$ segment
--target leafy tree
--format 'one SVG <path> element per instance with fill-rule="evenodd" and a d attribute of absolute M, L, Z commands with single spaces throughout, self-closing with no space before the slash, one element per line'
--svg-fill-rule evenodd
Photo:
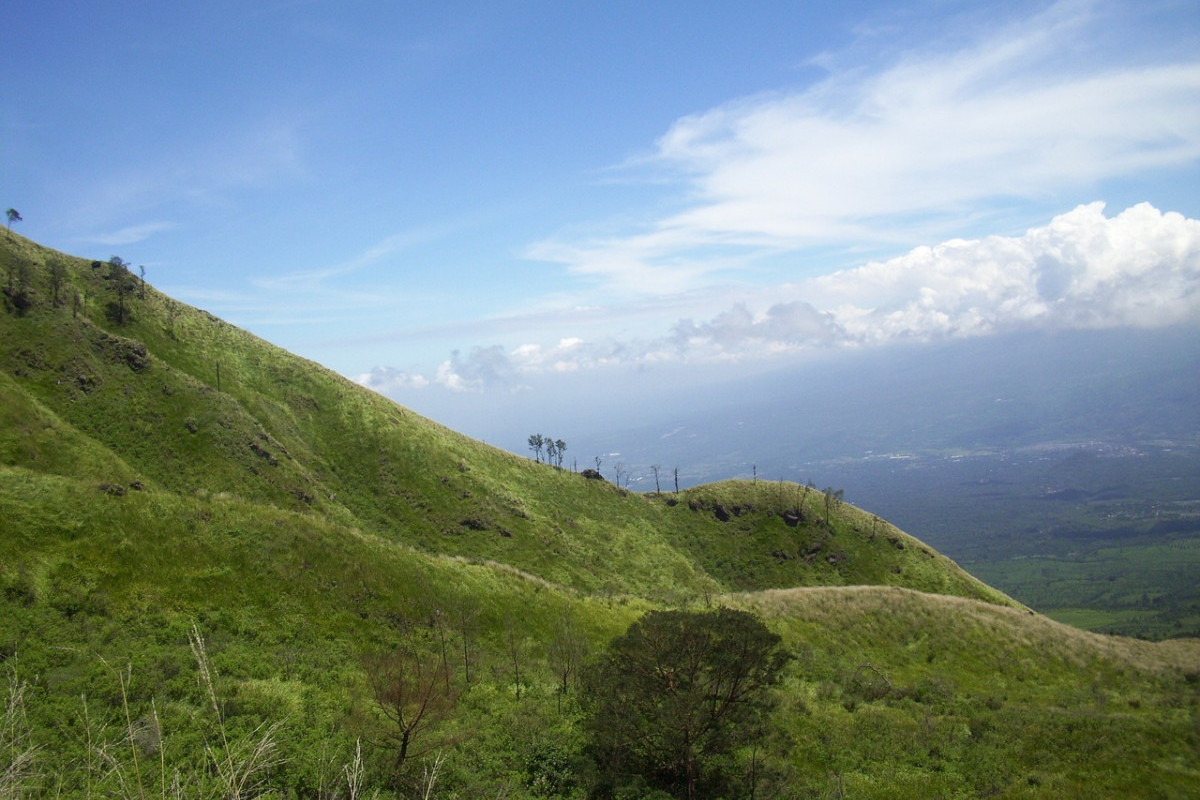
<path fill-rule="evenodd" d="M 554 443 L 555 447 L 556 465 L 559 469 L 561 469 L 565 451 L 567 449 L 567 445 L 563 439 L 557 439 Z"/>
<path fill-rule="evenodd" d="M 33 274 L 31 264 L 23 259 L 13 259 L 8 262 L 7 269 L 7 283 L 4 289 L 5 303 L 10 309 L 14 309 L 19 313 L 24 313 L 32 304 L 32 293 L 30 289 Z"/>
<path fill-rule="evenodd" d="M 108 278 L 117 297 L 117 301 L 115 305 L 110 304 L 110 314 L 118 325 L 123 325 L 126 318 L 126 298 L 132 291 L 132 276 L 130 272 L 128 263 L 121 258 L 114 255 L 108 260 L 109 270 Z"/>
<path fill-rule="evenodd" d="M 540 434 L 534 434 L 529 436 L 528 440 L 528 444 L 532 452 L 534 452 L 536 461 L 540 462 L 540 460 L 542 449 L 545 443 L 545 438 Z"/>
<path fill-rule="evenodd" d="M 19 212 L 13 208 L 8 208 L 6 212 L 7 218 L 7 223 L 8 237 L 11 238 L 11 227 L 12 223 L 22 221 L 22 218 Z"/>
<path fill-rule="evenodd" d="M 59 305 L 60 298 L 59 297 L 60 291 L 68 276 L 68 272 L 66 264 L 60 259 L 55 258 L 50 264 L 50 278 L 52 293 L 52 301 L 55 306 Z"/>
<path fill-rule="evenodd" d="M 677 798 L 719 797 L 734 788 L 736 751 L 759 733 L 775 702 L 771 690 L 790 656 L 781 648 L 781 638 L 748 612 L 723 608 L 708 612 L 650 611 L 608 646 L 607 651 L 584 672 L 583 693 L 589 750 L 600 772 L 599 796 L 611 796 L 618 790 L 638 787 L 666 792 Z"/>

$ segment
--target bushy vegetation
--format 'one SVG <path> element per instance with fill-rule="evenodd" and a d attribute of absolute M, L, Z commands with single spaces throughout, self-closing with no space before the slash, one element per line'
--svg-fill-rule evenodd
<path fill-rule="evenodd" d="M 115 287 L 111 261 L 88 262 L 45 250 L 13 233 L 0 242 L 4 268 L 21 300 L 0 311 L 0 666 L 5 702 L 0 734 L 0 797 L 494 797 L 517 798 L 682 795 L 677 782 L 614 781 L 602 771 L 580 683 L 585 667 L 666 611 L 732 615 L 792 655 L 765 686 L 754 736 L 741 733 L 710 753 L 714 785 L 734 796 L 777 797 L 1190 797 L 1200 789 L 1196 758 L 1200 713 L 1200 648 L 1195 641 L 1152 643 L 1084 634 L 1033 614 L 888 523 L 809 486 L 742 480 L 647 496 L 475 443 L 140 283 Z"/>
<path fill-rule="evenodd" d="M 658 792 L 691 800 L 704 797 L 755 796 L 761 792 L 757 749 L 746 746 L 765 734 L 775 698 L 771 691 L 788 659 L 780 638 L 751 613 L 724 608 L 708 612 L 652 611 L 643 616 L 588 666 L 584 682 L 585 727 L 589 751 L 600 773 L 594 795 L 601 797 Z"/>

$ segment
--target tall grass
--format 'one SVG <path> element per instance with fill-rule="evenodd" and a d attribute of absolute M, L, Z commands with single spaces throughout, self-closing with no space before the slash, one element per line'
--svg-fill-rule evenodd
<path fill-rule="evenodd" d="M 38 770 L 38 747 L 32 743 L 31 733 L 25 710 L 25 696 L 29 685 L 17 675 L 15 665 L 8 668 L 7 694 L 0 722 L 0 800 L 19 800 L 32 795 L 41 776 Z"/>
<path fill-rule="evenodd" d="M 217 696 L 214 678 L 205 643 L 197 625 L 193 625 L 188 642 L 196 661 L 202 685 L 209 701 L 219 734 L 219 745 L 207 741 L 204 748 L 219 778 L 221 796 L 229 800 L 245 800 L 261 793 L 270 769 L 276 762 L 276 735 L 283 721 L 261 724 L 247 735 L 231 741 Z"/>

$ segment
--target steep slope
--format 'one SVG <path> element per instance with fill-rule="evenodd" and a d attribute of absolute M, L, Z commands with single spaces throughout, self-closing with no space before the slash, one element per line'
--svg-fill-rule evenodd
<path fill-rule="evenodd" d="M 0 316 L 0 357 L 11 414 L 44 422 L 8 426 L 1 442 L 10 465 L 183 495 L 214 492 L 275 509 L 300 511 L 395 540 L 426 552 L 495 560 L 575 589 L 679 600 L 725 590 L 803 585 L 878 583 L 1011 602 L 885 523 L 798 487 L 763 484 L 702 488 L 678 496 L 643 497 L 471 441 L 323 369 L 153 290 L 121 265 L 70 258 L 14 236 L 4 241 L 9 313 Z M 739 517 L 731 524 L 725 506 Z"/>
<path fill-rule="evenodd" d="M 756 797 L 1195 797 L 1200 791 L 1195 755 L 1200 689 L 1200 642 L 1149 643 L 1083 634 L 1029 613 L 884 521 L 802 485 L 732 481 L 663 496 L 638 496 L 475 443 L 120 274 L 39 247 L 15 235 L 0 241 L 6 306 L 0 313 L 0 679 L 9 701 L 0 715 L 0 797 L 357 797 L 586 798 L 591 782 L 574 688 L 581 662 L 645 610 L 662 605 L 734 605 L 753 610 L 779 632 L 795 658 L 785 673 L 777 717 L 739 756 L 752 770 Z M 445 684 L 445 715 L 419 731 L 424 754 L 398 775 L 393 722 L 375 689 L 395 663 L 421 667 Z"/>

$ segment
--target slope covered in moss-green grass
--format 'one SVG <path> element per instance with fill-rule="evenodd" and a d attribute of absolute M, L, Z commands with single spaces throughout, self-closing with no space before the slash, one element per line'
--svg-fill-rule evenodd
<path fill-rule="evenodd" d="M 173 494 L 222 493 L 259 506 L 296 511 L 380 535 L 427 552 L 497 560 L 571 588 L 676 600 L 720 590 L 801 585 L 879 583 L 1007 601 L 915 541 L 839 502 L 827 509 L 820 493 L 767 483 L 703 488 L 675 496 L 646 497 L 506 453 L 460 436 L 318 366 L 158 293 L 129 273 L 49 251 L 14 236 L 4 250 L 20 298 L 0 320 L 0 362 L 8 412 L 31 422 L 7 426 L 0 440 L 8 464 L 96 480 Z"/>
<path fill-rule="evenodd" d="M 752 769 L 756 797 L 1191 797 L 1200 789 L 1195 757 L 1200 716 L 1200 645 L 1189 640 L 1156 644 L 1083 634 L 1034 615 L 881 519 L 807 487 L 766 482 L 726 482 L 663 495 L 637 495 L 474 442 L 103 265 L 48 251 L 14 234 L 0 240 L 4 308 L 0 312 L 0 683 L 9 689 L 0 731 L 0 797 L 354 797 L 585 797 L 594 780 L 583 746 L 575 683 L 581 663 L 644 611 L 657 607 L 731 605 L 753 610 L 781 635 L 795 657 L 785 671 L 779 710 L 759 741 L 742 743 L 738 764 Z M 389 720 L 371 692 L 382 656 L 402 647 L 437 667 L 453 703 L 419 738 L 421 750 L 397 777 Z"/>

